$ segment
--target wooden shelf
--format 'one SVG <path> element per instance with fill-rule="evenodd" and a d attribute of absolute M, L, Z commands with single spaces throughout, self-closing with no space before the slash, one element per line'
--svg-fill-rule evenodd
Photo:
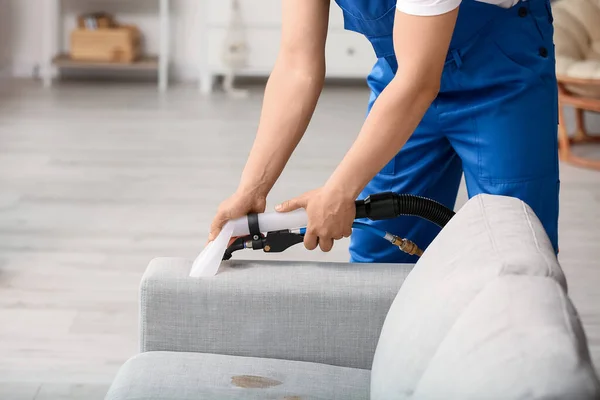
<path fill-rule="evenodd" d="M 138 61 L 131 63 L 103 62 L 88 61 L 72 60 L 68 54 L 59 54 L 53 58 L 52 62 L 54 66 L 61 68 L 86 69 L 99 69 L 122 70 L 153 70 L 155 71 L 159 69 L 159 61 L 158 56 L 144 56 Z"/>
<path fill-rule="evenodd" d="M 169 79 L 170 55 L 170 34 L 171 0 L 155 0 L 158 4 L 158 16 L 159 32 L 158 57 L 148 56 L 137 62 L 128 64 L 93 62 L 83 62 L 71 60 L 69 56 L 64 54 L 65 44 L 62 39 L 64 37 L 63 4 L 64 0 L 45 0 L 40 2 L 41 13 L 44 17 L 41 30 L 42 58 L 40 73 L 45 87 L 51 87 L 54 79 L 57 75 L 57 70 L 63 69 L 98 70 L 127 71 L 150 71 L 156 73 L 158 89 L 162 92 L 167 90 Z M 82 3 L 85 1 L 78 1 L 75 3 Z"/>

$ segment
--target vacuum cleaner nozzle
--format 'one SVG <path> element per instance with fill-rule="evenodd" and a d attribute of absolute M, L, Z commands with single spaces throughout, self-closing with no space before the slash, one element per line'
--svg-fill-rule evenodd
<path fill-rule="evenodd" d="M 228 222 L 215 240 L 207 245 L 194 262 L 190 276 L 195 277 L 215 276 L 222 261 L 229 259 L 234 251 L 249 248 L 256 250 L 261 249 L 266 252 L 278 252 L 283 251 L 289 247 L 303 241 L 303 229 L 307 224 L 307 215 L 304 208 L 287 213 L 273 213 L 253 214 Z M 402 216 L 416 216 L 427 220 L 443 228 L 454 215 L 452 210 L 433 200 L 417 196 L 387 192 L 371 195 L 364 199 L 356 201 L 356 219 L 365 218 L 376 220 L 390 219 Z M 408 239 L 404 239 L 379 229 L 375 226 L 355 221 L 353 228 L 366 230 L 389 241 L 408 254 L 420 256 L 424 253 L 417 245 Z M 230 244 L 231 237 L 238 238 Z"/>

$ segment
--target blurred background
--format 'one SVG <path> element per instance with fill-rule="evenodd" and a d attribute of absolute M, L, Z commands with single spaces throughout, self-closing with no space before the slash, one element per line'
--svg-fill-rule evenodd
<path fill-rule="evenodd" d="M 105 0 L 0 0 L 0 399 L 102 399 L 122 362 L 137 352 L 138 284 L 147 264 L 154 256 L 196 257 L 206 241 L 209 224 L 219 202 L 234 191 L 257 127 L 264 85 L 277 55 L 281 7 L 280 0 Z M 569 280 L 570 294 L 584 321 L 596 367 L 600 366 L 600 171 L 600 146 L 583 135 L 581 120 L 590 134 L 600 133 L 600 93 L 600 75 L 565 83 L 565 102 L 575 96 L 582 100 L 580 113 L 566 105 L 563 127 L 572 139 L 561 142 L 561 174 L 560 259 Z M 327 48 L 327 84 L 308 132 L 270 196 L 268 207 L 323 184 L 348 149 L 360 129 L 370 94 L 364 81 L 375 59 L 369 43 L 359 35 L 344 31 L 341 13 L 333 4 Z M 339 241 L 331 253 L 308 252 L 299 245 L 277 256 L 248 251 L 237 257 L 347 261 L 347 241 Z M 463 184 L 456 207 L 460 208 L 468 198 Z M 584 57 L 595 58 L 594 52 L 577 51 Z"/>

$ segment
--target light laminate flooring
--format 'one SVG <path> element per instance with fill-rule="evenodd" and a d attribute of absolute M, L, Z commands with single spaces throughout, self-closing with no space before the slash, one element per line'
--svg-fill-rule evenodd
<path fill-rule="evenodd" d="M 206 240 L 208 226 L 217 204 L 234 189 L 256 130 L 261 103 L 261 91 L 258 87 L 247 100 L 230 100 L 218 94 L 209 99 L 201 97 L 193 87 L 176 87 L 161 96 L 151 84 L 64 83 L 48 91 L 28 81 L 0 81 L 0 400 L 102 399 L 120 365 L 137 351 L 137 287 L 148 261 L 157 256 L 195 257 Z M 569 281 L 570 293 L 583 319 L 597 367 L 600 361 L 600 174 L 562 165 L 561 226 L 561 261 Z M 308 132 L 269 200 L 270 205 L 323 184 L 349 147 L 363 120 L 368 94 L 363 87 L 327 87 Z M 272 258 L 346 261 L 347 242 L 341 241 L 330 254 L 306 251 L 300 246 Z M 247 251 L 245 258 L 265 257 L 264 253 Z M 462 187 L 457 206 L 463 205 L 467 195 Z M 600 157 L 600 149 L 587 149 Z"/>

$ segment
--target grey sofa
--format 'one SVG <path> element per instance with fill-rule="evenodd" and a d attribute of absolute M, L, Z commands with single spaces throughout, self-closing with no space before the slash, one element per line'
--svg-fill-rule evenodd
<path fill-rule="evenodd" d="M 515 198 L 484 195 L 471 199 L 438 236 L 416 265 L 369 264 L 365 265 L 289 262 L 229 262 L 214 279 L 189 279 L 191 261 L 179 259 L 156 259 L 150 264 L 141 284 L 140 354 L 129 360 L 120 370 L 106 398 L 110 400 L 157 399 L 289 399 L 369 399 L 600 399 L 600 385 L 590 360 L 586 339 L 576 312 L 567 295 L 566 280 L 540 223 L 529 207 Z"/>

